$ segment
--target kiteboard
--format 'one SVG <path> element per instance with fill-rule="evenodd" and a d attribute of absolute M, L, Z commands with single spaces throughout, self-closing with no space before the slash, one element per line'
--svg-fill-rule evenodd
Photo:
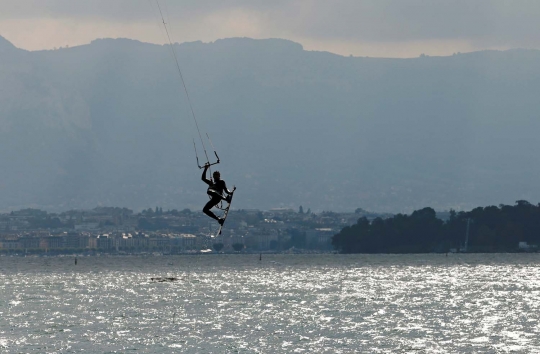
<path fill-rule="evenodd" d="M 236 187 L 234 187 L 231 194 L 230 193 L 230 198 L 227 206 L 224 210 L 223 219 L 223 223 L 221 223 L 217 233 L 214 237 L 218 237 L 222 232 L 223 226 L 227 218 L 232 201 Z"/>

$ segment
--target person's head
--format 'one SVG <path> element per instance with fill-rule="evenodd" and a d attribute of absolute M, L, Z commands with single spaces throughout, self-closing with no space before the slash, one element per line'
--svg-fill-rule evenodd
<path fill-rule="evenodd" d="M 219 181 L 220 179 L 220 173 L 219 171 L 215 171 L 214 170 L 213 175 L 214 180 Z"/>

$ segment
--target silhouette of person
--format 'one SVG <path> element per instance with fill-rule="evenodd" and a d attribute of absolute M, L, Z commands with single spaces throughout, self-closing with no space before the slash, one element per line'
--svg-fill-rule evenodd
<path fill-rule="evenodd" d="M 218 221 L 222 226 L 225 220 L 216 216 L 210 209 L 214 207 L 224 199 L 227 203 L 230 203 L 233 191 L 232 192 L 227 189 L 225 181 L 221 180 L 219 171 L 214 171 L 212 175 L 213 175 L 213 181 L 206 178 L 207 169 L 211 166 L 207 163 L 205 164 L 201 179 L 209 186 L 207 192 L 211 199 L 203 208 L 203 212 L 210 217 Z M 223 195 L 224 191 L 227 195 L 225 198 Z"/>

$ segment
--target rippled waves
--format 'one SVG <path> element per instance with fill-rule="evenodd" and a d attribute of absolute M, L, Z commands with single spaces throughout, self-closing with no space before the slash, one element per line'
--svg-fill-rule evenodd
<path fill-rule="evenodd" d="M 72 257 L 42 258 L 0 257 L 0 352 L 86 352 L 197 353 L 389 353 L 521 353 L 540 352 L 540 256 L 536 254 L 492 255 L 447 255 L 264 255 L 260 262 L 258 255 L 217 255 L 150 257 L 80 257 L 76 266 Z M 174 282 L 151 282 L 151 277 L 176 277 Z"/>

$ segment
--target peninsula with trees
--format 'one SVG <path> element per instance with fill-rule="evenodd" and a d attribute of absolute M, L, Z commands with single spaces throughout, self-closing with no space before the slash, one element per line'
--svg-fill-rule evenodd
<path fill-rule="evenodd" d="M 372 220 L 362 216 L 355 224 L 344 228 L 332 238 L 333 247 L 343 253 L 415 253 L 438 252 L 500 252 L 535 251 L 540 243 L 540 204 L 534 205 L 524 200 L 519 200 L 513 206 L 505 205 L 482 207 L 478 207 L 468 212 L 458 212 L 451 210 L 446 220 L 439 218 L 434 210 L 429 207 L 414 211 L 411 215 L 398 214 L 388 218 L 382 218 L 378 217 Z"/>

